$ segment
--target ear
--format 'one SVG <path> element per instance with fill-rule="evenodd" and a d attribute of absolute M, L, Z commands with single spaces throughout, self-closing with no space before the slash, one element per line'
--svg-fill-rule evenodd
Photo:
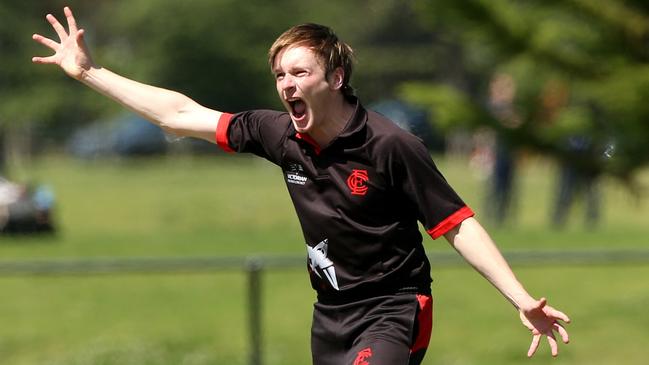
<path fill-rule="evenodd" d="M 342 67 L 337 67 L 337 68 L 333 70 L 330 74 L 328 78 L 328 81 L 332 90 L 339 90 L 342 88 L 344 80 L 344 71 Z"/>

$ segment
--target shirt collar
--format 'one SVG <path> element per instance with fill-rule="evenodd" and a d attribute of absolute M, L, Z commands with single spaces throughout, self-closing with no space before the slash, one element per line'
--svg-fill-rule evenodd
<path fill-rule="evenodd" d="M 362 130 L 365 127 L 367 119 L 367 113 L 357 97 L 352 96 L 347 99 L 354 105 L 355 105 L 355 109 L 350 120 L 348 122 L 346 126 L 335 140 L 338 139 L 351 136 Z"/>

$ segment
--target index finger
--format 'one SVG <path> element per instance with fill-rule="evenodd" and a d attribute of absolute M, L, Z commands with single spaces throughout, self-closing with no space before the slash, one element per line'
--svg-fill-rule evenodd
<path fill-rule="evenodd" d="M 554 317 L 563 321 L 567 323 L 570 323 L 570 318 L 564 313 L 560 311 L 553 308 L 550 314 Z"/>

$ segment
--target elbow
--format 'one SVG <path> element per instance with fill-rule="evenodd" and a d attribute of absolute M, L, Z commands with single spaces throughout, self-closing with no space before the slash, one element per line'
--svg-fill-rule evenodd
<path fill-rule="evenodd" d="M 163 129 L 164 132 L 181 137 L 187 136 L 190 131 L 191 124 L 189 121 L 191 113 L 189 111 L 187 103 L 170 108 L 159 116 L 158 123 L 159 127 Z"/>
<path fill-rule="evenodd" d="M 175 97 L 170 100 L 167 107 L 162 109 L 158 117 L 158 125 L 167 133 L 179 136 L 186 136 L 188 128 L 187 120 L 195 103 L 180 94 L 174 94 Z"/>
<path fill-rule="evenodd" d="M 185 137 L 186 133 L 178 121 L 171 118 L 164 118 L 160 120 L 158 125 L 165 133 L 173 135 L 180 137 Z"/>

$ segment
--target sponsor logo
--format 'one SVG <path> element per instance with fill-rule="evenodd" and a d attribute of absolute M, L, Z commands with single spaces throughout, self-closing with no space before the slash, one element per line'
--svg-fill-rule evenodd
<path fill-rule="evenodd" d="M 300 164 L 294 163 L 290 163 L 286 172 L 286 178 L 288 183 L 299 185 L 305 185 L 308 179 L 304 174 L 304 169 Z"/>
<path fill-rule="evenodd" d="M 329 283 L 335 290 L 339 290 L 334 264 L 327 256 L 328 246 L 328 239 L 325 239 L 313 247 L 307 245 L 308 259 L 309 265 L 311 269 L 318 277 L 322 278 L 321 272 L 327 279 Z"/>
<path fill-rule="evenodd" d="M 358 352 L 357 356 L 353 364 L 354 365 L 370 365 L 370 363 L 368 360 L 372 355 L 372 351 L 370 347 L 368 347 Z"/>
<path fill-rule="evenodd" d="M 287 181 L 290 183 L 301 185 L 303 185 L 306 183 L 307 179 L 306 177 L 295 174 L 293 174 L 287 173 Z"/>
<path fill-rule="evenodd" d="M 350 190 L 352 195 L 358 195 L 362 196 L 366 194 L 368 189 L 367 185 L 366 185 L 369 180 L 367 170 L 354 169 L 347 179 L 347 185 Z"/>

